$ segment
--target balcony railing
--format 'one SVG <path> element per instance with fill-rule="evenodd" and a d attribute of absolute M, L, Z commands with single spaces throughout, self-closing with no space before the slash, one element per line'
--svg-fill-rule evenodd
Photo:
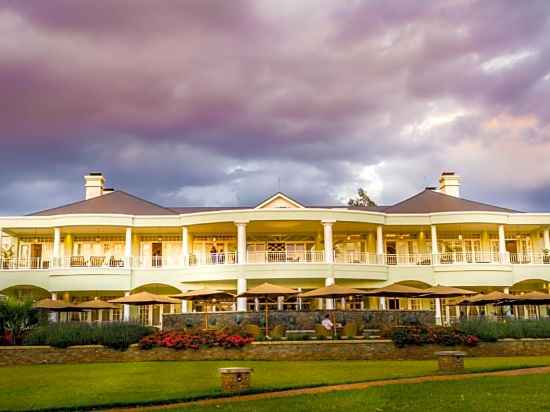
<path fill-rule="evenodd" d="M 247 252 L 247 263 L 253 264 L 286 263 L 321 263 L 325 261 L 325 256 L 324 251 L 283 251 L 279 252 L 271 251 L 267 251 L 263 252 Z"/>
<path fill-rule="evenodd" d="M 193 254 L 189 256 L 189 265 L 193 266 L 200 265 L 204 265 L 237 264 L 237 252 L 222 252 L 220 253 L 198 254 Z"/>
<path fill-rule="evenodd" d="M 233 252 L 206 254 L 193 254 L 186 257 L 176 255 L 166 256 L 143 256 L 131 258 L 127 258 L 112 256 L 74 256 L 57 259 L 51 257 L 33 258 L 22 258 L 0 259 L 0 270 L 45 270 L 54 268 L 60 269 L 97 268 L 109 269 L 122 268 L 148 269 L 161 268 L 170 268 L 177 269 L 187 266 L 222 265 L 238 264 L 238 254 Z M 497 264 L 532 265 L 550 264 L 550 255 L 543 253 L 508 253 L 501 255 L 496 252 L 448 252 L 437 254 L 391 254 L 377 255 L 373 253 L 357 252 L 334 253 L 334 263 L 341 264 L 403 266 L 444 265 Z M 247 252 L 247 264 L 285 264 L 308 263 L 322 263 L 326 261 L 324 251 L 278 252 L 267 251 L 263 252 Z"/>

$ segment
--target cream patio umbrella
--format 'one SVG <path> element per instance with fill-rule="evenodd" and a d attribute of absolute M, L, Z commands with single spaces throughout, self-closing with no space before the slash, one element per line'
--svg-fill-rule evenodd
<path fill-rule="evenodd" d="M 159 295 L 155 294 L 145 291 L 138 293 L 114 299 L 109 301 L 111 303 L 120 304 L 124 304 L 140 306 L 151 306 L 151 312 L 153 305 L 157 304 L 161 305 L 160 308 L 160 325 L 162 329 L 162 312 L 163 304 L 172 304 L 179 303 L 178 299 L 174 299 L 164 295 Z"/>
<path fill-rule="evenodd" d="M 441 298 L 450 298 L 464 296 L 469 296 L 476 295 L 477 292 L 460 288 L 437 285 L 424 290 L 424 294 L 419 296 L 434 298 L 435 302 L 436 316 L 436 324 L 441 325 L 442 323 Z"/>
<path fill-rule="evenodd" d="M 387 297 L 419 297 L 426 292 L 425 290 L 396 283 L 384 287 L 364 292 L 365 294 L 370 296 Z"/>
<path fill-rule="evenodd" d="M 333 334 L 336 334 L 336 323 L 334 317 L 334 312 L 336 308 L 335 300 L 338 298 L 353 296 L 361 296 L 366 294 L 365 291 L 353 288 L 333 284 L 328 286 L 323 287 L 303 293 L 298 296 L 301 298 L 322 298 L 333 299 L 333 310 L 331 311 L 333 319 L 332 321 L 333 325 Z"/>
<path fill-rule="evenodd" d="M 287 287 L 272 284 L 268 283 L 264 283 L 260 285 L 250 289 L 243 293 L 238 295 L 237 297 L 248 297 L 259 298 L 263 297 L 265 300 L 265 335 L 268 336 L 269 335 L 268 314 L 268 299 L 271 297 L 277 297 L 282 296 L 287 297 L 293 295 L 298 294 L 298 291 Z"/>
<path fill-rule="evenodd" d="M 85 311 L 90 311 L 111 310 L 120 308 L 116 305 L 96 298 L 91 300 L 78 303 L 77 306 L 78 307 Z M 91 321 L 91 313 L 90 317 L 89 321 Z M 99 314 L 98 317 L 99 319 Z"/>
<path fill-rule="evenodd" d="M 205 311 L 204 315 L 205 325 L 205 329 L 208 329 L 208 303 L 213 303 L 217 301 L 232 301 L 235 299 L 235 295 L 228 292 L 204 288 L 204 289 L 197 290 L 179 294 L 171 295 L 172 298 L 184 300 L 199 301 L 205 302 Z"/>
<path fill-rule="evenodd" d="M 56 313 L 57 320 L 60 321 L 60 313 L 79 312 L 83 310 L 75 304 L 62 300 L 55 300 L 48 298 L 37 301 L 33 305 L 34 308 L 40 310 L 52 312 Z"/>

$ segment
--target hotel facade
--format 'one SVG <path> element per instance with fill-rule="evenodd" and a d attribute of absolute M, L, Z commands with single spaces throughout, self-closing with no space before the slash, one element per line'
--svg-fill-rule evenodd
<path fill-rule="evenodd" d="M 110 299 L 144 290 L 167 295 L 206 287 L 239 293 L 266 281 L 299 289 L 303 291 L 334 283 L 365 289 L 377 288 L 396 282 L 419 287 L 434 285 L 456 286 L 480 291 L 499 290 L 509 293 L 537 290 L 547 292 L 550 279 L 550 213 L 526 213 L 460 198 L 460 177 L 452 172 L 441 174 L 438 187 L 427 188 L 414 196 L 390 206 L 362 207 L 340 206 L 308 206 L 279 192 L 254 207 L 167 207 L 158 205 L 118 190 L 106 189 L 104 176 L 96 172 L 85 176 L 85 200 L 24 216 L 0 217 L 2 254 L 0 258 L 0 293 L 11 296 L 83 301 L 95 298 Z M 122 307 L 107 314 L 96 314 L 112 320 L 138 318 L 157 324 L 161 313 L 200 310 L 185 300 L 182 305 L 136 308 Z M 345 303 L 355 309 L 429 309 L 425 300 L 372 298 Z M 257 309 L 257 302 L 239 299 L 235 309 L 241 311 Z M 279 302 L 278 306 L 293 309 L 304 303 L 296 301 Z"/>

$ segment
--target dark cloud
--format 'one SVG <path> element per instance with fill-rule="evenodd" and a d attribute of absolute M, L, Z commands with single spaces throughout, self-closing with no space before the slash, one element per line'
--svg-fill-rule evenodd
<path fill-rule="evenodd" d="M 548 1 L 453 0 L 432 2 L 377 1 L 341 3 L 323 0 L 291 1 L 182 1 L 154 3 L 145 0 L 89 2 L 4 0 L 0 5 L 0 83 L 2 90 L 0 117 L 0 166 L 4 183 L 0 191 L 0 213 L 23 213 L 81 198 L 83 174 L 91 170 L 103 170 L 112 185 L 167 205 L 216 204 L 253 204 L 279 188 L 307 203 L 340 203 L 363 184 L 381 204 L 395 202 L 435 182 L 440 171 L 452 169 L 464 176 L 464 194 L 471 198 L 523 209 L 550 209 L 544 190 L 550 183 L 550 170 L 543 156 L 550 151 L 550 34 Z"/>

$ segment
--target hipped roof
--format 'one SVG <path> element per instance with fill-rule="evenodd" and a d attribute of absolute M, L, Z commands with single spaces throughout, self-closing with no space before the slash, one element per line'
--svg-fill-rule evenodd
<path fill-rule="evenodd" d="M 123 191 L 115 191 L 101 196 L 34 213 L 29 216 L 47 216 L 67 214 L 117 214 L 140 215 L 174 215 L 205 212 L 252 209 L 255 207 L 246 207 L 242 206 L 234 207 L 165 207 L 127 193 Z M 446 212 L 461 212 L 474 211 L 518 213 L 514 210 L 447 195 L 430 189 L 427 189 L 394 205 L 386 206 L 358 207 L 341 205 L 303 206 L 309 208 L 337 209 L 378 212 L 390 214 L 412 214 Z"/>

